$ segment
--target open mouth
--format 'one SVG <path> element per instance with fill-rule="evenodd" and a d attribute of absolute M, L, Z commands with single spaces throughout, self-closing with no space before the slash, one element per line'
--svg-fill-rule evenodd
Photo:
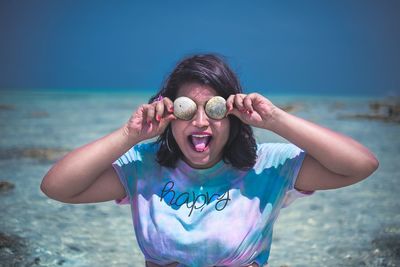
<path fill-rule="evenodd" d="M 193 134 L 189 136 L 188 135 L 189 143 L 190 143 L 192 148 L 197 152 L 203 152 L 207 150 L 211 141 L 212 137 L 211 135 L 207 134 Z"/>

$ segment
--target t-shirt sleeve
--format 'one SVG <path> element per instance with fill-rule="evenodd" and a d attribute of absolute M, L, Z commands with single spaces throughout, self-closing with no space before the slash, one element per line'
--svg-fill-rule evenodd
<path fill-rule="evenodd" d="M 308 196 L 311 196 L 316 191 L 301 191 L 296 189 L 295 185 L 306 154 L 306 151 L 300 148 L 293 144 L 285 144 L 283 151 L 284 151 L 283 155 L 286 159 L 282 169 L 282 174 L 288 178 L 288 185 L 283 202 L 282 209 L 288 206 L 292 203 L 297 199 Z"/>
<path fill-rule="evenodd" d="M 312 195 L 314 192 L 306 192 L 297 190 L 294 186 L 298 177 L 298 175 L 304 160 L 306 152 L 295 145 L 290 143 L 267 143 L 258 145 L 258 153 L 259 159 L 256 168 L 259 172 L 264 169 L 269 168 L 275 169 L 277 173 L 275 175 L 281 179 L 283 189 L 285 193 L 282 207 L 286 207 L 292 203 L 295 200 L 299 198 Z"/>
<path fill-rule="evenodd" d="M 141 145 L 136 145 L 129 150 L 114 162 L 112 165 L 118 175 L 119 179 L 125 190 L 126 194 L 125 198 L 115 200 L 117 204 L 128 204 L 131 202 L 135 187 L 137 178 L 139 163 L 142 159 L 141 154 Z"/>

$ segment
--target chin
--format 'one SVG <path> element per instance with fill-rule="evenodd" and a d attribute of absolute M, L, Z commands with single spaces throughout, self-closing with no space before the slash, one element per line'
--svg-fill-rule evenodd
<path fill-rule="evenodd" d="M 216 164 L 219 161 L 210 159 L 210 157 L 206 156 L 203 158 L 194 158 L 186 156 L 184 160 L 185 160 L 186 164 L 187 162 L 191 167 L 196 168 L 209 168 Z"/>

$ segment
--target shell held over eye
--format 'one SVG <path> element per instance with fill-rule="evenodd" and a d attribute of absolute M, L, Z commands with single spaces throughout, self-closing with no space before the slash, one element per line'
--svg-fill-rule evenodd
<path fill-rule="evenodd" d="M 183 96 L 178 98 L 174 101 L 174 115 L 178 118 L 185 120 L 190 120 L 193 116 L 197 109 L 197 106 L 195 102 L 191 99 Z"/>
<path fill-rule="evenodd" d="M 219 96 L 216 96 L 212 98 L 207 102 L 205 109 L 206 112 L 209 117 L 215 119 L 221 119 L 225 117 L 227 110 L 226 105 L 226 101 L 223 97 Z"/>

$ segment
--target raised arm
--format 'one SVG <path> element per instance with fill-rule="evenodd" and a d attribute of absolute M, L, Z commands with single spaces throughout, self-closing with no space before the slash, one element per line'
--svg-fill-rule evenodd
<path fill-rule="evenodd" d="M 44 177 L 41 186 L 42 191 L 49 197 L 63 202 L 74 203 L 96 202 L 114 199 L 123 198 L 125 194 L 124 190 L 118 179 L 116 174 L 112 167 L 112 163 L 139 141 L 129 137 L 122 127 L 121 128 L 95 141 L 78 148 L 69 153 L 55 164 Z M 85 194 L 82 192 L 91 192 Z"/>
<path fill-rule="evenodd" d="M 370 176 L 378 167 L 379 163 L 375 156 L 363 145 L 351 138 L 342 134 L 290 114 L 276 107 L 273 113 L 269 128 L 271 130 L 293 143 L 307 152 L 295 186 L 298 190 L 311 190 L 332 189 L 347 186 L 358 182 Z"/>
<path fill-rule="evenodd" d="M 125 191 L 116 173 L 111 164 L 136 144 L 144 140 L 152 138 L 160 134 L 174 117 L 171 113 L 173 104 L 167 97 L 163 100 L 150 104 L 140 106 L 125 125 L 119 129 L 97 140 L 76 149 L 70 152 L 56 163 L 43 178 L 41 185 L 41 189 L 47 196 L 56 200 L 68 203 L 88 203 L 106 201 L 116 199 L 122 199 L 125 195 Z"/>
<path fill-rule="evenodd" d="M 378 168 L 379 163 L 375 156 L 364 146 L 353 139 L 349 137 L 290 114 L 275 106 L 267 99 L 261 95 L 256 93 L 247 95 L 242 94 L 230 96 L 227 101 L 227 105 L 230 113 L 235 115 L 245 122 L 253 126 L 266 129 L 276 133 L 307 152 L 301 169 L 295 185 L 298 190 L 308 191 L 337 188 L 347 186 L 360 181 L 371 175 Z"/>

